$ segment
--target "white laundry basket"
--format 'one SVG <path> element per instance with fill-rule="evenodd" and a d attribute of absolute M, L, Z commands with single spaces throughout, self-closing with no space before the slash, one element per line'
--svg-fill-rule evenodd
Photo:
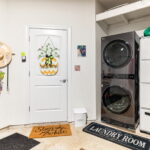
<path fill-rule="evenodd" d="M 85 108 L 75 108 L 74 110 L 73 108 L 74 119 L 75 127 L 81 127 L 86 125 L 87 123 L 87 112 Z"/>

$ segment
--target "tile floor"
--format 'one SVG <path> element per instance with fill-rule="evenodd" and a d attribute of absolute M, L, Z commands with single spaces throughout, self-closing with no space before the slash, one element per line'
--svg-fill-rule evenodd
<path fill-rule="evenodd" d="M 108 141 L 100 138 L 98 138 L 92 135 L 82 132 L 82 128 L 75 128 L 73 124 L 71 124 L 72 134 L 72 136 L 60 137 L 55 137 L 47 138 L 35 139 L 41 143 L 30 150 L 128 150 L 128 148 L 126 148 Z M 0 139 L 10 135 L 16 132 L 26 136 L 29 136 L 30 133 L 33 125 L 27 125 L 23 126 L 13 126 L 0 130 Z M 144 134 L 139 132 L 138 128 L 135 133 L 124 129 L 121 129 L 121 130 L 145 137 L 150 138 L 150 135 Z M 105 124 L 111 127 L 112 127 L 111 125 Z M 114 126 L 113 126 L 114 128 L 118 128 Z"/>

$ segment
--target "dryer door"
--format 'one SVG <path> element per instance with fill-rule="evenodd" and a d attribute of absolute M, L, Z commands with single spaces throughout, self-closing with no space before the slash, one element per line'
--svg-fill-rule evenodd
<path fill-rule="evenodd" d="M 130 92 L 125 89 L 122 88 L 118 86 L 112 86 L 110 87 L 109 87 L 104 91 L 103 96 L 103 103 L 106 108 L 107 109 L 113 113 L 117 114 L 121 114 L 126 112 L 126 110 L 127 112 L 131 104 L 131 97 Z"/>
<path fill-rule="evenodd" d="M 115 68 L 119 68 L 124 66 L 128 64 L 131 58 L 131 51 L 130 47 L 127 42 L 126 42 L 122 40 L 115 40 L 113 41 L 112 41 L 108 44 L 107 45 L 104 49 L 103 53 L 103 57 L 106 64 L 111 67 Z"/>

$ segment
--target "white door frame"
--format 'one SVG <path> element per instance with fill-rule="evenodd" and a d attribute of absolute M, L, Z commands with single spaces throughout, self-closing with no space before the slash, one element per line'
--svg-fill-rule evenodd
<path fill-rule="evenodd" d="M 72 116 L 70 116 L 71 110 L 71 87 L 72 71 L 72 58 L 71 43 L 72 39 L 71 38 L 71 27 L 62 26 L 50 25 L 51 26 L 47 25 L 28 25 L 27 28 L 27 34 L 28 48 L 28 52 L 29 56 L 28 54 L 29 63 L 28 68 L 29 66 L 29 74 L 30 72 L 30 58 L 29 60 L 30 52 L 30 29 L 48 29 L 59 30 L 63 30 L 67 31 L 68 39 L 67 43 L 68 43 L 68 61 L 67 65 L 68 63 L 67 70 L 68 77 L 67 96 L 67 120 L 68 122 L 72 121 Z M 30 107 L 30 99 L 31 101 L 30 96 L 30 79 L 29 80 L 29 99 L 28 104 L 29 102 L 29 109 Z M 31 123 L 30 117 L 30 113 L 29 111 L 28 123 Z M 28 77 L 30 78 L 30 76 Z"/>

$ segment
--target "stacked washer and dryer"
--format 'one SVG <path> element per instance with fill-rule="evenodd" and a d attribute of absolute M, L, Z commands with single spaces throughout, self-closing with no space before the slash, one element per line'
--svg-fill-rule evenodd
<path fill-rule="evenodd" d="M 102 86 L 101 91 L 102 89 L 102 97 L 101 116 L 101 120 L 104 122 L 116 125 L 127 128 L 135 129 L 137 126 L 139 118 L 139 46 L 140 40 L 138 36 L 135 32 L 130 32 L 126 33 L 115 35 L 104 37 L 102 39 L 102 48 L 101 46 L 102 54 L 102 63 L 101 70 L 102 74 L 101 78 Z"/>

